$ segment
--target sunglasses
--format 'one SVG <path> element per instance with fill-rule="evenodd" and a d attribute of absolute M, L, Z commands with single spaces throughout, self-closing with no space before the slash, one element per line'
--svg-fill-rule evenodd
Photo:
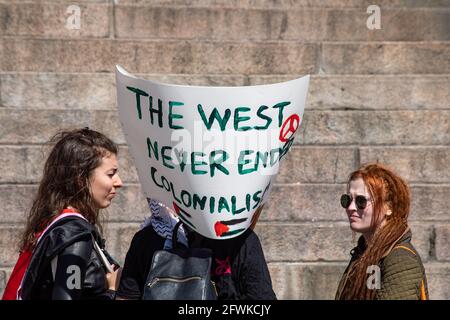
<path fill-rule="evenodd" d="M 358 209 L 362 210 L 366 208 L 367 204 L 369 199 L 361 195 L 357 195 L 355 198 L 355 202 L 357 209 Z M 343 194 L 340 199 L 340 202 L 343 208 L 347 209 L 351 204 L 353 200 L 352 196 L 348 194 Z"/>

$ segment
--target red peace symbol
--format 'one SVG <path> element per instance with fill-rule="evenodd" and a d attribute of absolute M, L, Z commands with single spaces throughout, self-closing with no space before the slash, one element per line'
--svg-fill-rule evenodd
<path fill-rule="evenodd" d="M 293 114 L 288 118 L 286 120 L 283 124 L 280 133 L 279 140 L 282 142 L 286 142 L 293 136 L 296 131 L 298 127 L 300 122 L 300 118 L 297 114 Z M 285 130 L 286 126 L 288 128 Z"/>

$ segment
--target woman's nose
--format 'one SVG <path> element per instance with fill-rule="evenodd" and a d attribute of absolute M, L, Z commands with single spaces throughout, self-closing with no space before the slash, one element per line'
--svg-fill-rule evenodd
<path fill-rule="evenodd" d="M 357 210 L 356 206 L 356 202 L 355 199 L 352 199 L 350 204 L 348 208 L 348 210 Z"/>
<path fill-rule="evenodd" d="M 117 173 L 116 180 L 114 182 L 114 187 L 118 188 L 122 187 L 123 184 L 121 179 L 119 175 Z"/>

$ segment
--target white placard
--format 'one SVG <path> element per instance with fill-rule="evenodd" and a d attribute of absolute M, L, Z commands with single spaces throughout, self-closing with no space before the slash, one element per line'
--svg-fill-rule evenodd
<path fill-rule="evenodd" d="M 234 237 L 242 233 L 251 225 L 254 212 L 267 200 L 279 169 L 279 164 L 291 147 L 302 120 L 309 82 L 309 75 L 290 81 L 267 85 L 232 87 L 185 86 L 164 84 L 137 78 L 117 65 L 116 76 L 117 94 L 120 120 L 145 196 L 158 201 L 173 209 L 184 223 L 208 238 L 223 239 Z"/>

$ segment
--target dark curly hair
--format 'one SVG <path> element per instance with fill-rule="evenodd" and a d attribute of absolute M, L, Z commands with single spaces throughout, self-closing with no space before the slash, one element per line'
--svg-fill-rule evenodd
<path fill-rule="evenodd" d="M 89 179 L 95 168 L 101 165 L 102 158 L 111 154 L 118 154 L 118 149 L 115 143 L 103 134 L 87 128 L 65 131 L 56 134 L 50 141 L 54 146 L 49 155 L 44 166 L 43 175 L 39 185 L 38 191 L 28 215 L 25 230 L 22 236 L 20 250 L 32 249 L 35 245 L 36 239 L 35 235 L 39 232 L 57 215 L 66 207 L 71 206 L 75 208 L 92 224 L 101 226 L 98 220 L 99 210 L 94 204 L 91 193 Z"/>

